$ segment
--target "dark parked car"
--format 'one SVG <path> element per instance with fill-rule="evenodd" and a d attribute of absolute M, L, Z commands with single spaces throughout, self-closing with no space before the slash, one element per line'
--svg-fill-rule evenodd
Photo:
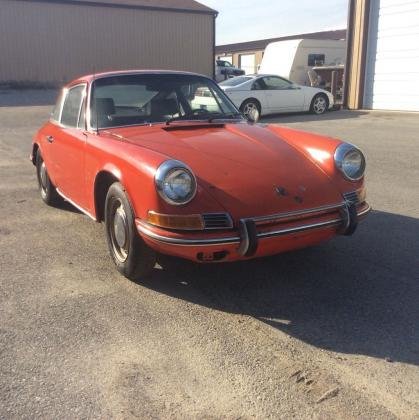
<path fill-rule="evenodd" d="M 243 75 L 245 74 L 245 71 L 234 66 L 229 62 L 225 60 L 216 60 L 216 71 L 215 73 L 216 77 L 216 81 L 219 82 L 227 79 L 233 77 Z"/>

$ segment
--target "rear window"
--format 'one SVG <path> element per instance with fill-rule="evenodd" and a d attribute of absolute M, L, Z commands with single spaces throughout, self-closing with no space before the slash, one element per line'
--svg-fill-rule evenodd
<path fill-rule="evenodd" d="M 240 76 L 232 78 L 231 78 L 224 81 L 219 84 L 222 86 L 237 86 L 248 81 L 253 79 L 252 77 L 244 76 Z"/>

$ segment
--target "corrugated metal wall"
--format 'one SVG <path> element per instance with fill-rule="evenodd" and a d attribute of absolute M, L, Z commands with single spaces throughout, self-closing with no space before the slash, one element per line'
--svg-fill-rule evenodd
<path fill-rule="evenodd" d="M 187 70 L 212 76 L 214 59 L 213 54 L 213 15 L 186 13 L 72 5 L 59 3 L 26 2 L 6 0 L 0 0 L 0 81 L 25 81 L 45 83 L 62 83 L 83 74 L 108 70 L 143 68 Z"/>
<path fill-rule="evenodd" d="M 419 111 L 419 5 L 419 1 L 382 0 L 378 2 L 372 2 L 370 12 L 367 55 L 364 100 L 364 108 L 411 111 Z"/>

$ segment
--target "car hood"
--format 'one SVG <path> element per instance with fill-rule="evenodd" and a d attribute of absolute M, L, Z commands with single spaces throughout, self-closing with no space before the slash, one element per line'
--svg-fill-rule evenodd
<path fill-rule="evenodd" d="M 120 139 L 161 153 L 171 158 L 183 161 L 194 171 L 200 186 L 205 189 L 228 211 L 237 218 L 273 214 L 284 211 L 290 211 L 316 207 L 327 204 L 334 204 L 342 201 L 342 197 L 328 176 L 315 164 L 267 127 L 243 123 L 219 124 L 195 124 L 173 124 L 168 126 L 130 127 L 108 130 L 108 134 L 117 135 Z"/>

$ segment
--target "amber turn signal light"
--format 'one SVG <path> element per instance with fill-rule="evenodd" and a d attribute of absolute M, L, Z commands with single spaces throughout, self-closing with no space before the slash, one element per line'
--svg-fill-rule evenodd
<path fill-rule="evenodd" d="M 159 227 L 171 229 L 188 230 L 204 230 L 204 223 L 201 215 L 196 214 L 194 215 L 170 215 L 157 213 L 153 211 L 149 211 L 147 217 L 147 222 L 151 224 Z"/>

